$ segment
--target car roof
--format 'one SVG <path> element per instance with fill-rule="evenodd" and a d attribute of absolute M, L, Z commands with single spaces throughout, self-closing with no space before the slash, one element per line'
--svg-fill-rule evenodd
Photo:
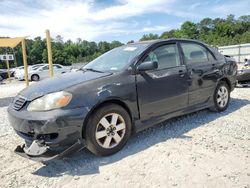
<path fill-rule="evenodd" d="M 49 64 L 37 64 L 37 65 L 42 67 L 47 66 L 49 66 Z M 53 66 L 57 65 L 62 66 L 64 65 L 58 64 L 53 64 Z M 34 64 L 33 66 L 35 66 Z"/>
<path fill-rule="evenodd" d="M 45 63 L 41 63 L 39 64 L 33 64 L 36 65 L 45 65 Z"/>
<path fill-rule="evenodd" d="M 200 41 L 191 39 L 177 38 L 170 38 L 168 39 L 160 39 L 152 40 L 144 41 L 140 41 L 132 43 L 126 44 L 129 45 L 144 44 L 152 45 L 158 43 L 164 42 L 175 41 L 181 41 L 190 42 L 194 42 L 202 44 L 207 46 L 208 45 Z"/>

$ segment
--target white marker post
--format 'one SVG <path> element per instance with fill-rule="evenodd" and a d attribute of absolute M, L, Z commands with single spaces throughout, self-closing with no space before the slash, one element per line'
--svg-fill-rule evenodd
<path fill-rule="evenodd" d="M 14 59 L 14 55 L 12 54 L 6 54 L 4 55 L 0 55 L 0 59 L 3 60 L 5 60 L 7 69 L 8 77 L 9 82 L 11 82 L 10 76 L 10 72 L 9 68 L 10 70 L 9 61 L 13 61 Z"/>

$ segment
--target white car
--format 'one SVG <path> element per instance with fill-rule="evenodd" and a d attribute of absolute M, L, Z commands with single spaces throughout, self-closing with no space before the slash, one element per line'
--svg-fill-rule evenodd
<path fill-rule="evenodd" d="M 17 67 L 14 73 L 14 77 L 19 80 L 24 80 L 24 66 L 20 66 L 22 67 Z M 34 69 L 40 68 L 38 67 L 45 65 L 43 64 L 37 64 L 35 65 L 28 66 L 28 72 L 32 71 Z"/>
<path fill-rule="evenodd" d="M 11 74 L 11 76 L 15 76 L 14 75 L 17 70 L 19 70 L 23 69 L 23 66 L 18 66 L 20 67 L 16 67 L 12 68 L 9 70 Z"/>
<path fill-rule="evenodd" d="M 32 68 L 34 69 L 28 71 L 28 78 L 32 81 L 36 81 L 46 78 L 50 77 L 49 76 L 49 66 L 48 64 L 46 65 L 40 66 L 36 68 Z M 64 73 L 69 72 L 70 72 L 71 67 L 69 66 L 63 66 L 59 64 L 54 64 L 53 66 L 53 70 L 54 76 L 57 76 Z"/>

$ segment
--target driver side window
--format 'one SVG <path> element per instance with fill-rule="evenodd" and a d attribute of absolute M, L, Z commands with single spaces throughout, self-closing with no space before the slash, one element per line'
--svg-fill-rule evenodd
<path fill-rule="evenodd" d="M 150 52 L 149 53 L 146 57 L 143 62 L 150 61 L 157 61 L 158 63 L 158 68 L 159 70 L 169 68 L 180 66 L 180 62 L 178 49 L 176 44 L 166 44 L 168 45 L 163 45 L 157 48 Z"/>

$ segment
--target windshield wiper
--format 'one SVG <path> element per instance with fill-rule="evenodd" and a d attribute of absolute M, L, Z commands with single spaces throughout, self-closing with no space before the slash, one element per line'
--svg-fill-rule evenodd
<path fill-rule="evenodd" d="M 92 68 L 81 68 L 78 70 L 83 70 L 84 71 L 85 70 L 94 72 L 105 73 L 102 71 L 96 70 Z"/>

